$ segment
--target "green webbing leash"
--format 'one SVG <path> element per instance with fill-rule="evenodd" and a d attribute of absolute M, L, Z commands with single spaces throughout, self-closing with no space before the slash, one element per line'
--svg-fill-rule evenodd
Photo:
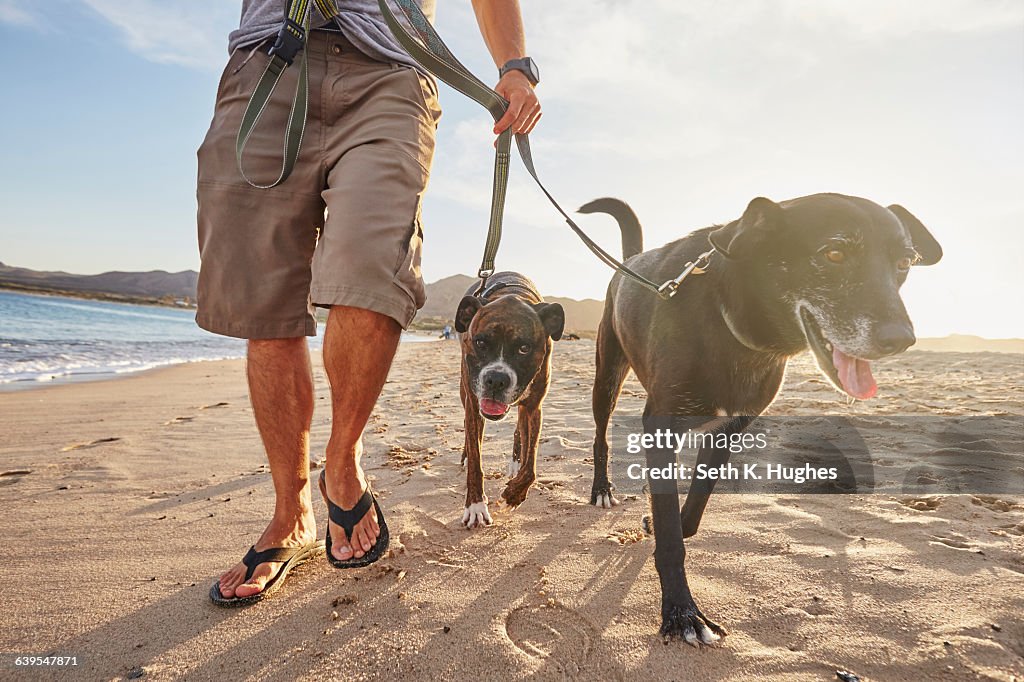
<path fill-rule="evenodd" d="M 274 188 L 285 181 L 291 173 L 299 155 L 308 112 L 308 64 L 305 46 L 309 31 L 311 10 L 309 0 L 290 0 L 286 3 L 284 23 L 270 52 L 271 59 L 256 86 L 244 112 L 236 140 L 236 159 L 240 173 L 249 185 L 262 189 Z M 293 99 L 285 132 L 281 172 L 274 182 L 262 185 L 254 182 L 245 174 L 242 162 L 243 152 L 284 72 L 294 61 L 298 52 L 302 52 L 298 81 Z M 338 11 L 332 0 L 314 0 L 323 17 L 329 20 L 337 15 Z"/>
<path fill-rule="evenodd" d="M 377 0 L 384 18 L 398 42 L 426 69 L 455 89 L 487 108 L 496 122 L 503 116 L 508 106 L 508 102 L 478 79 L 456 59 L 413 0 L 394 0 L 419 38 L 418 42 L 395 17 L 386 0 Z M 587 247 L 604 263 L 644 287 L 665 298 L 672 297 L 684 275 L 659 285 L 628 268 L 591 239 L 560 206 L 541 182 L 533 162 L 528 136 L 524 134 L 516 134 L 516 143 L 525 166 L 543 193 Z M 506 129 L 497 140 L 490 224 L 479 274 L 481 284 L 478 290 L 482 290 L 487 278 L 494 270 L 494 262 L 500 242 L 505 193 L 508 181 L 511 129 Z M 689 264 L 685 275 L 702 270 Z"/>

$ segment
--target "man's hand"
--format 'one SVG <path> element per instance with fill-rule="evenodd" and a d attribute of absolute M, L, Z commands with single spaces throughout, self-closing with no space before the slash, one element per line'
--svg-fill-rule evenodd
<path fill-rule="evenodd" d="M 542 115 L 541 106 L 532 85 L 526 75 L 520 71 L 513 69 L 505 73 L 495 87 L 495 91 L 509 102 L 509 106 L 505 114 L 494 126 L 494 134 L 500 134 L 511 126 L 512 132 L 527 134 L 531 132 Z"/>

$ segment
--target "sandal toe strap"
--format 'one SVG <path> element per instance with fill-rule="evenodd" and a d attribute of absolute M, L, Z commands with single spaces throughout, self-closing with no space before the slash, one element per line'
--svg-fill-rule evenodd
<path fill-rule="evenodd" d="M 351 540 L 353 530 L 355 526 L 367 513 L 373 505 L 374 501 L 374 496 L 368 487 L 353 508 L 349 510 L 345 510 L 338 506 L 332 503 L 329 504 L 329 514 L 330 520 L 342 528 L 345 532 L 348 539 Z"/>
<path fill-rule="evenodd" d="M 302 549 L 298 547 L 275 547 L 260 551 L 256 551 L 252 545 L 241 561 L 247 568 L 245 579 L 247 581 L 251 578 L 257 566 L 263 563 L 274 562 L 286 562 L 296 555 Z"/>

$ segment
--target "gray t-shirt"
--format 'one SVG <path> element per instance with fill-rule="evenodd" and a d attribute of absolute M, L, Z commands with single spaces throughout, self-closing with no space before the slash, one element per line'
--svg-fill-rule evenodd
<path fill-rule="evenodd" d="M 376 0 L 334 0 L 341 13 L 336 19 L 337 27 L 352 44 L 369 57 L 386 62 L 392 62 L 423 70 L 395 40 L 385 22 Z M 229 52 L 276 35 L 284 22 L 285 0 L 243 0 L 240 27 L 229 35 Z M 311 3 L 310 26 L 316 29 L 328 23 L 317 10 L 315 3 Z M 430 21 L 434 20 L 436 0 L 416 0 Z M 405 23 L 400 9 L 393 5 L 392 10 L 399 19 Z"/>

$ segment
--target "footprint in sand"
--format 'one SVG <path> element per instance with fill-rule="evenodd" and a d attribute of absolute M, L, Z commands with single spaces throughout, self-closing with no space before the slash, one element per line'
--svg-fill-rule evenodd
<path fill-rule="evenodd" d="M 573 673 L 583 667 L 592 652 L 595 636 L 593 627 L 578 613 L 560 605 L 524 606 L 512 610 L 506 618 L 505 625 L 506 633 L 515 646 L 529 656 L 540 661 L 555 663 L 562 672 Z"/>
<path fill-rule="evenodd" d="M 906 498 L 898 501 L 899 503 L 911 509 L 919 511 L 933 511 L 939 507 L 940 503 L 940 499 L 937 497 L 925 497 L 923 498 Z"/>
<path fill-rule="evenodd" d="M 178 416 L 164 423 L 164 426 L 187 422 L 194 420 L 196 416 Z"/>
<path fill-rule="evenodd" d="M 120 441 L 121 437 L 107 437 L 84 443 L 80 443 L 67 446 L 61 449 L 61 452 L 65 452 L 75 450 L 93 448 L 105 444 L 113 442 Z"/>
<path fill-rule="evenodd" d="M 992 511 L 1001 512 L 1008 512 L 1012 510 L 1024 509 L 1024 505 L 1016 504 L 999 498 L 994 496 L 982 495 L 978 495 L 970 497 L 972 504 L 985 507 Z"/>
<path fill-rule="evenodd" d="M 216 408 L 225 407 L 229 405 L 229 403 L 225 401 L 221 401 L 213 404 L 204 405 L 197 408 L 202 410 Z"/>
<path fill-rule="evenodd" d="M 14 469 L 0 472 L 0 485 L 12 485 L 22 480 L 26 476 L 32 473 L 32 469 Z"/>
<path fill-rule="evenodd" d="M 977 551 L 977 548 L 968 541 L 970 539 L 958 534 L 951 534 L 956 537 L 930 536 L 934 539 L 929 544 L 939 544 L 953 549 L 969 551 Z"/>

